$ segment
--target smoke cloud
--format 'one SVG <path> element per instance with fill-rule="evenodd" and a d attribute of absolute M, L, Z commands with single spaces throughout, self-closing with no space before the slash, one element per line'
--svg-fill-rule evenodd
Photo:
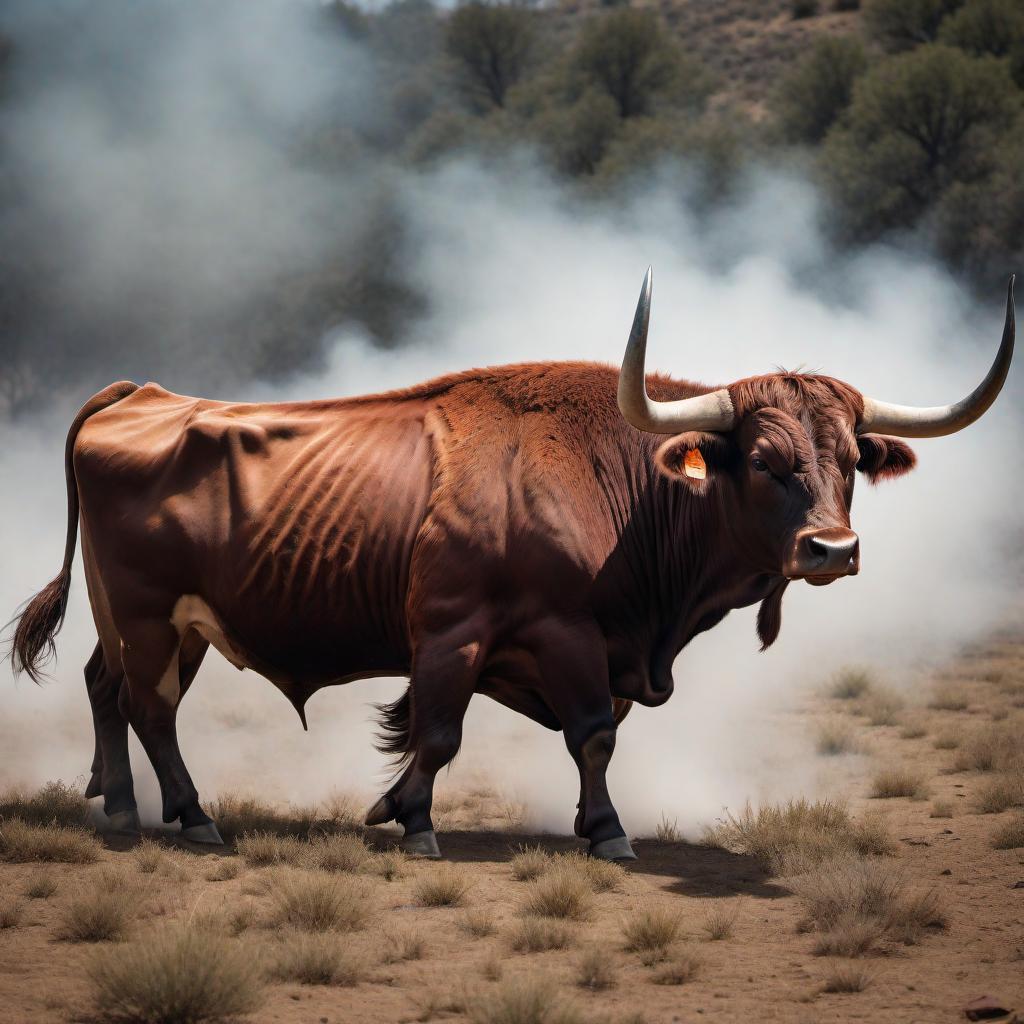
<path fill-rule="evenodd" d="M 73 410 L 98 386 L 122 377 L 155 377 L 174 390 L 226 388 L 211 397 L 263 399 L 346 395 L 395 387 L 468 366 L 537 359 L 588 358 L 618 362 L 644 271 L 655 265 L 650 365 L 682 377 L 719 383 L 782 366 L 820 369 L 881 398 L 929 405 L 961 397 L 982 377 L 998 341 L 1002 312 L 998 289 L 981 309 L 928 258 L 882 249 L 838 255 L 821 235 L 815 189 L 797 175 L 759 168 L 727 207 L 699 211 L 688 199 L 686 167 L 657 167 L 611 203 L 583 202 L 549 178 L 527 152 L 502 168 L 463 158 L 420 174 L 388 168 L 388 201 L 404 230 L 403 271 L 409 288 L 427 300 L 399 348 L 385 349 L 364 329 L 344 324 L 323 336 L 324 363 L 313 371 L 274 384 L 205 370 L 200 326 L 231 318 L 260 295 L 282 266 L 315 265 L 380 194 L 380 176 L 357 166 L 313 174 L 300 171 L 279 149 L 288 126 L 322 114 L 343 79 L 348 103 L 330 114 L 347 129 L 363 118 L 375 71 L 368 55 L 348 41 L 344 60 L 324 58 L 324 40 L 288 4 L 183 5 L 159 32 L 117 3 L 111 49 L 156 63 L 144 96 L 129 104 L 145 123 L 125 139 L 96 112 L 118 93 L 97 53 L 83 54 L 75 91 L 57 71 L 10 131 L 42 172 L 28 200 L 73 240 L 64 257 L 74 275 L 47 282 L 53 302 L 100 324 L 122 291 L 148 293 L 167 316 L 135 318 L 134 332 L 111 347 L 87 345 L 52 409 L 2 428 L 0 514 L 5 556 L 0 606 L 11 611 L 55 573 L 62 553 L 65 507 L 61 452 Z M 738 612 L 685 649 L 675 665 L 676 694 L 662 709 L 636 709 L 621 729 L 609 783 L 627 831 L 648 832 L 663 813 L 691 834 L 726 806 L 817 792 L 828 782 L 785 712 L 844 663 L 872 664 L 895 684 L 913 688 L 928 665 L 997 624 L 1019 579 L 1019 484 L 1012 395 L 1021 393 L 1016 370 L 1010 390 L 981 423 L 952 438 L 917 442 L 918 468 L 909 478 L 873 489 L 860 480 L 852 514 L 863 548 L 862 574 L 827 588 L 790 587 L 779 642 L 759 655 L 752 609 Z M 278 691 L 250 671 L 239 675 L 212 650 L 179 715 L 180 746 L 202 795 L 236 788 L 304 803 L 341 788 L 371 795 L 385 774 L 385 760 L 372 749 L 371 703 L 394 698 L 402 681 L 371 680 L 320 691 L 308 704 L 308 735 Z M 93 730 L 81 673 L 95 640 L 79 564 L 53 684 L 40 688 L 0 671 L 0 783 L 28 783 L 87 775 Z M 525 803 L 538 825 L 571 832 L 578 778 L 560 738 L 479 696 L 471 706 L 452 784 L 482 774 Z M 155 780 L 137 743 L 132 753 L 144 818 L 160 819 Z"/>

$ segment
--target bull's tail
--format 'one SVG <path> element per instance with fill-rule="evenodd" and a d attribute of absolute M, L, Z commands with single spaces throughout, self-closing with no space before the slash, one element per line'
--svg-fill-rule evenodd
<path fill-rule="evenodd" d="M 81 427 L 92 414 L 115 403 L 138 390 L 138 385 L 125 381 L 112 384 L 89 400 L 77 414 L 68 433 L 65 451 L 65 468 L 67 491 L 67 524 L 64 560 L 60 573 L 19 610 L 10 652 L 10 660 L 15 674 L 25 671 L 34 682 L 40 683 L 40 670 L 55 654 L 55 638 L 63 623 L 69 594 L 79 515 L 79 498 L 73 463 L 74 444 Z"/>

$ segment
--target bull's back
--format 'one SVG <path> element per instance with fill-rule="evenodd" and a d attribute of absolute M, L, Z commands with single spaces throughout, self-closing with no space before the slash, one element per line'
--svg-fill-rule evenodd
<path fill-rule="evenodd" d="M 316 679 L 378 671 L 400 671 L 409 659 L 405 601 L 412 550 L 429 501 L 431 452 L 427 409 L 415 401 L 231 404 L 183 397 L 150 384 L 89 420 L 75 445 L 75 467 L 90 550 L 105 580 L 130 592 L 141 575 L 156 601 L 194 595 L 206 603 L 253 666 L 283 677 Z"/>

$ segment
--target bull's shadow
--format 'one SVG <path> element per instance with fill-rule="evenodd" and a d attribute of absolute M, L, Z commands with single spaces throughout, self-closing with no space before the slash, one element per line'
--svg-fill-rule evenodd
<path fill-rule="evenodd" d="M 770 899 L 787 896 L 789 891 L 774 881 L 752 857 L 723 850 L 683 842 L 669 843 L 648 838 L 632 842 L 640 860 L 626 865 L 627 870 L 647 875 L 661 876 L 666 880 L 665 891 L 689 896 L 714 898 L 741 895 Z M 459 863 L 506 863 L 524 846 L 536 846 L 553 854 L 576 850 L 585 854 L 587 846 L 585 841 L 553 835 L 478 831 L 441 832 L 439 839 L 445 859 Z"/>

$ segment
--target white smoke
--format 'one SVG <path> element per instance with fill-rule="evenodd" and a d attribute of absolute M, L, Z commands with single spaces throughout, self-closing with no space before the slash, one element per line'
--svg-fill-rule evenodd
<path fill-rule="evenodd" d="M 656 267 L 650 353 L 651 367 L 716 384 L 783 366 L 805 365 L 844 379 L 880 398 L 926 405 L 961 397 L 981 378 L 998 342 L 1002 312 L 997 300 L 979 310 L 944 272 L 926 260 L 879 249 L 839 260 L 819 233 L 815 189 L 797 177 L 761 169 L 730 207 L 698 218 L 685 200 L 685 176 L 679 168 L 663 167 L 616 204 L 581 204 L 523 155 L 517 166 L 498 169 L 458 160 L 432 172 L 401 177 L 397 201 L 417 254 L 410 272 L 430 303 L 407 346 L 385 353 L 351 330 L 333 337 L 327 371 L 280 387 L 250 386 L 223 398 L 316 397 L 388 389 L 468 366 L 537 359 L 588 358 L 619 361 L 645 266 Z M 852 515 L 863 547 L 862 575 L 823 589 L 794 585 L 786 596 L 781 637 L 769 653 L 757 654 L 753 609 L 737 612 L 685 650 L 675 664 L 676 694 L 663 709 L 636 709 L 621 729 L 609 784 L 627 831 L 644 833 L 665 813 L 691 833 L 726 805 L 817 791 L 823 783 L 807 741 L 779 714 L 845 662 L 873 664 L 894 684 L 912 685 L 921 668 L 997 623 L 1021 568 L 1009 558 L 1021 500 L 1011 407 L 1007 395 L 979 424 L 953 438 L 915 443 L 920 465 L 908 478 L 875 488 L 859 482 Z M 374 680 L 323 690 L 308 703 L 309 735 L 275 689 L 250 671 L 239 675 L 212 650 L 178 717 L 182 751 L 202 795 L 238 788 L 296 802 L 315 801 L 337 787 L 370 794 L 379 787 L 385 760 L 372 749 L 371 703 L 395 697 L 402 683 Z M 86 776 L 92 753 L 92 727 L 81 671 L 95 641 L 79 565 L 53 684 L 40 689 L 0 669 L 0 784 Z M 0 608 L 11 611 L 57 571 L 63 546 L 65 505 L 61 452 L 70 409 L 4 430 L 0 459 L 0 519 L 6 568 L 0 580 Z M 480 697 L 471 706 L 453 782 L 481 773 L 526 802 L 535 821 L 556 831 L 571 831 L 578 777 L 560 738 Z M 245 248 L 270 190 L 281 187 L 281 203 L 301 204 L 309 197 L 292 171 L 279 173 L 256 144 L 259 126 L 233 107 L 232 135 L 218 143 L 254 162 L 252 180 L 232 180 L 227 215 L 204 205 L 203 234 L 222 235 L 207 264 L 213 273 L 227 251 Z M 90 192 L 86 180 L 69 201 L 90 224 L 115 215 L 114 245 L 133 245 L 133 226 L 117 220 L 110 195 Z M 165 283 L 175 303 L 187 304 L 206 268 L 201 249 L 186 245 L 191 265 Z M 159 819 L 156 787 L 138 744 L 131 752 L 145 817 Z M 167 90 L 167 116 L 150 127 L 158 138 L 189 125 L 192 107 Z M 204 82 L 216 46 L 168 55 Z M 149 180 L 141 208 L 155 218 L 165 195 Z M 164 175 L 179 191 L 174 148 L 166 138 Z M 117 290 L 117 259 L 105 262 L 104 289 Z M 241 47 L 234 59 L 260 61 L 261 46 Z M 137 199 L 136 175 L 126 168 L 121 185 Z M 255 279 L 240 271 L 242 296 Z M 208 195 L 202 175 L 193 186 Z M 59 146 L 46 155 L 60 164 Z"/>

